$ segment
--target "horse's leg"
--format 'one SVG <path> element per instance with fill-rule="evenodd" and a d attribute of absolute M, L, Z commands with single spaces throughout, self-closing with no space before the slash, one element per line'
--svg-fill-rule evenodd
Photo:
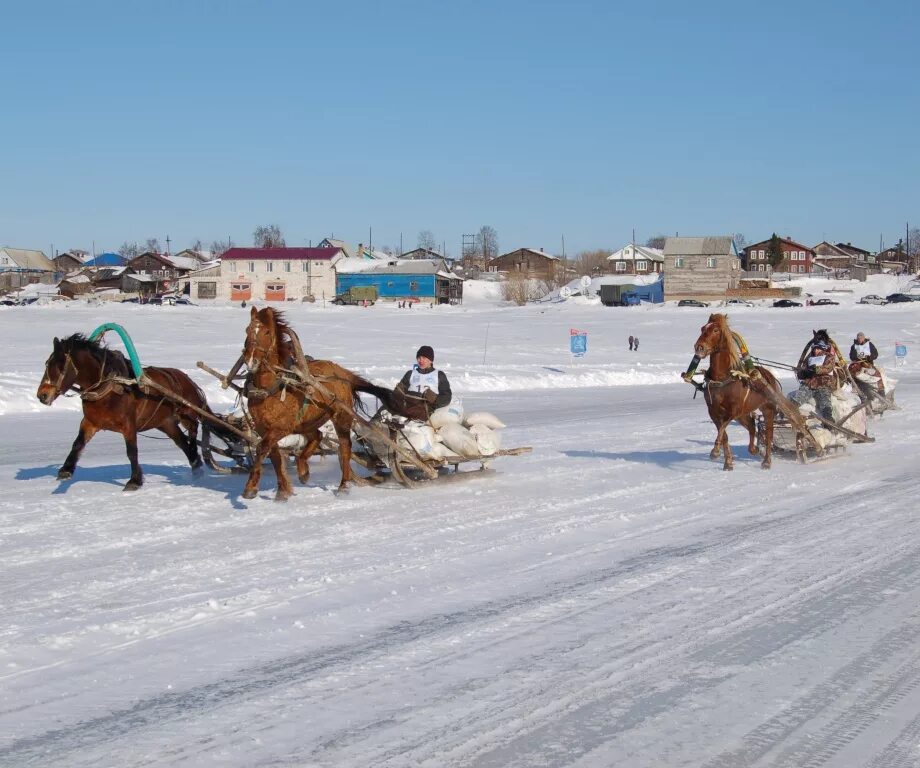
<path fill-rule="evenodd" d="M 81 421 L 81 423 L 71 449 L 63 464 L 57 474 L 57 480 L 63 480 L 70 479 L 74 472 L 79 458 L 85 446 L 96 433 L 98 430 L 85 416 Z"/>
<path fill-rule="evenodd" d="M 337 493 L 342 493 L 347 491 L 347 485 L 351 480 L 351 430 L 353 419 L 350 415 L 339 414 L 333 419 L 333 423 L 338 439 L 338 454 L 342 476 Z"/>
<path fill-rule="evenodd" d="M 188 447 L 194 457 L 194 461 L 190 458 L 189 460 L 193 470 L 202 468 L 202 462 L 199 451 L 197 438 L 199 427 L 199 421 L 196 416 L 189 414 L 178 417 L 180 424 L 185 427 L 186 432 L 185 435 Z"/>
<path fill-rule="evenodd" d="M 774 422 L 776 414 L 776 409 L 772 407 L 762 409 L 764 420 L 765 434 L 764 457 L 760 466 L 764 469 L 768 469 L 771 467 L 772 455 L 772 447 L 774 427 Z"/>
<path fill-rule="evenodd" d="M 757 443 L 757 439 L 756 420 L 752 412 L 744 416 L 739 417 L 738 421 L 748 430 L 749 436 L 749 443 L 748 450 L 750 455 L 754 456 L 758 455 L 759 451 Z"/>
<path fill-rule="evenodd" d="M 196 476 L 202 473 L 202 461 L 197 449 L 197 443 L 194 437 L 190 435 L 187 436 L 181 429 L 178 421 L 174 418 L 170 418 L 157 429 L 163 432 L 172 439 L 175 444 L 181 449 L 186 456 L 192 470 Z"/>
<path fill-rule="evenodd" d="M 141 467 L 138 460 L 136 417 L 132 411 L 127 414 L 127 424 L 122 431 L 125 441 L 127 455 L 131 466 L 131 475 L 123 490 L 128 491 L 138 490 L 143 484 L 143 475 Z"/>
<path fill-rule="evenodd" d="M 286 468 L 286 455 L 281 451 L 276 441 L 269 452 L 269 456 L 276 474 L 278 484 L 274 500 L 277 502 L 287 501 L 294 493 L 293 488 L 289 479 Z"/>
<path fill-rule="evenodd" d="M 710 417 L 717 429 L 717 433 L 713 447 L 710 452 L 710 459 L 714 460 L 718 458 L 721 452 L 721 431 L 719 427 L 721 417 L 710 407 L 709 412 Z"/>
<path fill-rule="evenodd" d="M 728 420 L 721 423 L 719 430 L 719 438 L 721 442 L 724 453 L 724 459 L 723 470 L 728 471 L 733 470 L 733 455 L 727 435 L 727 427 L 730 423 Z"/>
<path fill-rule="evenodd" d="M 242 494 L 243 499 L 253 499 L 257 496 L 262 473 L 262 467 L 265 460 L 281 438 L 288 434 L 286 430 L 270 429 L 261 437 L 258 449 L 253 456 L 253 464 Z M 282 478 L 279 474 L 279 487 Z M 276 475 L 278 470 L 276 465 Z"/>
<path fill-rule="evenodd" d="M 316 430 L 306 435 L 307 443 L 303 449 L 297 454 L 296 461 L 297 472 L 299 481 L 304 485 L 308 483 L 310 475 L 309 460 L 319 447 L 322 438 L 320 431 Z"/>

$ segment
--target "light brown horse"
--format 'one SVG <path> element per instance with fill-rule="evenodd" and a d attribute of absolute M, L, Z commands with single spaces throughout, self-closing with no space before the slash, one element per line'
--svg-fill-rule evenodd
<path fill-rule="evenodd" d="M 54 338 L 52 353 L 46 362 L 44 374 L 36 393 L 37 399 L 49 406 L 60 396 L 75 388 L 81 393 L 83 417 L 71 450 L 57 474 L 59 480 L 71 479 L 83 448 L 100 429 L 123 434 L 131 467 L 131 478 L 124 487 L 125 491 L 137 490 L 143 483 L 143 474 L 138 460 L 137 433 L 157 429 L 168 435 L 185 454 L 194 473 L 200 472 L 202 465 L 197 446 L 198 415 L 189 408 L 164 398 L 161 394 L 145 394 L 138 385 L 127 383 L 135 378 L 129 362 L 119 351 L 109 348 L 78 333 L 61 340 Z M 187 375 L 178 369 L 145 367 L 145 375 L 203 410 L 210 411 L 203 392 Z"/>
<path fill-rule="evenodd" d="M 259 310 L 253 306 L 242 356 L 249 370 L 248 391 L 248 409 L 261 440 L 254 457 L 253 466 L 243 492 L 243 498 L 251 499 L 257 495 L 264 459 L 269 456 L 278 477 L 275 501 L 285 501 L 294 494 L 277 441 L 290 434 L 300 434 L 306 438 L 307 444 L 297 457 L 298 477 L 303 484 L 309 480 L 308 460 L 320 443 L 320 427 L 327 421 L 332 421 L 338 440 L 338 456 L 342 475 L 338 491 L 344 491 L 353 479 L 351 468 L 351 431 L 357 409 L 361 409 L 360 393 L 370 394 L 382 401 L 391 413 L 402 414 L 392 390 L 378 386 L 331 361 L 304 360 L 294 333 L 289 327 L 282 314 L 269 307 Z"/>
<path fill-rule="evenodd" d="M 693 346 L 697 358 L 710 357 L 709 367 L 705 375 L 706 384 L 704 394 L 710 417 L 718 430 L 710 456 L 714 460 L 724 451 L 724 470 L 733 470 L 733 456 L 726 432 L 730 422 L 734 420 L 742 424 L 749 432 L 749 454 L 758 455 L 757 432 L 754 414 L 758 410 L 763 414 L 765 431 L 764 457 L 761 466 L 765 469 L 770 468 L 775 415 L 777 411 L 776 400 L 784 397 L 781 387 L 770 371 L 759 365 L 753 369 L 760 375 L 749 378 L 743 370 L 739 347 L 729 327 L 727 315 L 713 313 L 701 330 L 701 334 Z M 731 374 L 740 371 L 741 376 Z"/>

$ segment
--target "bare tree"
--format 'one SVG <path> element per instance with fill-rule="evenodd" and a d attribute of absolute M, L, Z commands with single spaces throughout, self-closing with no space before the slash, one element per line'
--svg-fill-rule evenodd
<path fill-rule="evenodd" d="M 221 256 L 228 250 L 234 246 L 233 242 L 228 237 L 228 241 L 224 242 L 220 240 L 213 240 L 209 249 L 213 259 Z"/>
<path fill-rule="evenodd" d="M 435 250 L 437 245 L 434 235 L 430 230 L 423 230 L 418 233 L 417 247 L 429 250 Z"/>
<path fill-rule="evenodd" d="M 277 225 L 258 226 L 254 231 L 253 238 L 255 247 L 268 248 L 287 247 L 280 229 Z"/>
<path fill-rule="evenodd" d="M 920 228 L 911 228 L 908 233 L 908 241 L 907 250 L 909 258 L 910 267 L 912 271 L 916 271 L 920 270 Z"/>
<path fill-rule="evenodd" d="M 499 254 L 498 235 L 496 230 L 490 226 L 486 225 L 481 227 L 475 238 L 476 245 L 476 249 L 479 255 L 487 264 L 489 260 L 496 258 Z"/>
<path fill-rule="evenodd" d="M 144 250 L 148 252 L 160 253 L 160 246 L 159 242 L 157 238 L 153 237 L 154 238 L 148 238 L 145 242 Z"/>
<path fill-rule="evenodd" d="M 742 233 L 733 233 L 733 239 L 737 252 L 740 254 L 744 248 L 747 243 L 746 238 Z"/>
<path fill-rule="evenodd" d="M 667 237 L 663 235 L 657 235 L 649 238 L 646 242 L 644 246 L 661 250 L 663 250 Z"/>
<path fill-rule="evenodd" d="M 139 250 L 136 244 L 125 241 L 119 248 L 118 251 L 119 255 L 127 259 L 131 259 L 139 255 Z"/>
<path fill-rule="evenodd" d="M 607 260 L 612 252 L 610 249 L 600 249 L 589 250 L 578 252 L 572 261 L 573 268 L 581 275 L 602 274 L 608 271 L 609 263 Z"/>
<path fill-rule="evenodd" d="M 189 247 L 190 250 L 200 253 L 203 249 L 203 244 L 200 238 L 195 238 L 191 245 Z"/>

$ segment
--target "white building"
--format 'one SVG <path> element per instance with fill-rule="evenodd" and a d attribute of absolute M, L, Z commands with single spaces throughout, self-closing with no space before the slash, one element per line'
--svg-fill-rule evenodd
<path fill-rule="evenodd" d="M 341 249 L 332 247 L 256 248 L 234 247 L 225 252 L 221 259 L 218 275 L 212 267 L 190 275 L 192 297 L 202 299 L 226 299 L 236 302 L 256 299 L 268 301 L 296 301 L 312 299 L 334 299 L 336 286 L 334 266 L 343 256 Z"/>

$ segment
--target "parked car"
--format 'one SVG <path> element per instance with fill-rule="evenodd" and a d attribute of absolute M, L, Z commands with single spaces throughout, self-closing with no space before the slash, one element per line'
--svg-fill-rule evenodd
<path fill-rule="evenodd" d="M 344 292 L 338 295 L 333 299 L 333 303 L 337 305 L 373 305 L 378 298 L 378 292 L 376 286 L 352 286 Z"/>
<path fill-rule="evenodd" d="M 772 306 L 778 308 L 801 307 L 802 305 L 801 303 L 788 299 L 780 299 L 773 302 Z"/>
<path fill-rule="evenodd" d="M 858 303 L 862 304 L 879 305 L 883 305 L 887 303 L 886 299 L 874 294 L 864 295 L 861 299 L 859 299 Z"/>
<path fill-rule="evenodd" d="M 752 307 L 755 305 L 751 302 L 743 299 L 737 298 L 732 298 L 725 301 L 725 306 L 739 306 Z"/>
<path fill-rule="evenodd" d="M 708 307 L 709 303 L 701 301 L 694 299 L 683 299 L 678 302 L 678 307 Z"/>
<path fill-rule="evenodd" d="M 825 306 L 832 305 L 836 306 L 840 303 L 828 298 L 821 298 L 813 302 L 813 306 Z"/>
<path fill-rule="evenodd" d="M 196 306 L 187 296 L 181 296 L 176 298 L 174 303 L 177 305 Z"/>
<path fill-rule="evenodd" d="M 886 303 L 906 303 L 911 302 L 915 300 L 915 298 L 907 294 L 903 293 L 894 293 L 886 296 L 885 299 Z"/>
<path fill-rule="evenodd" d="M 164 303 L 162 297 L 158 296 L 153 296 L 148 299 L 146 303 L 152 305 L 161 305 Z"/>

